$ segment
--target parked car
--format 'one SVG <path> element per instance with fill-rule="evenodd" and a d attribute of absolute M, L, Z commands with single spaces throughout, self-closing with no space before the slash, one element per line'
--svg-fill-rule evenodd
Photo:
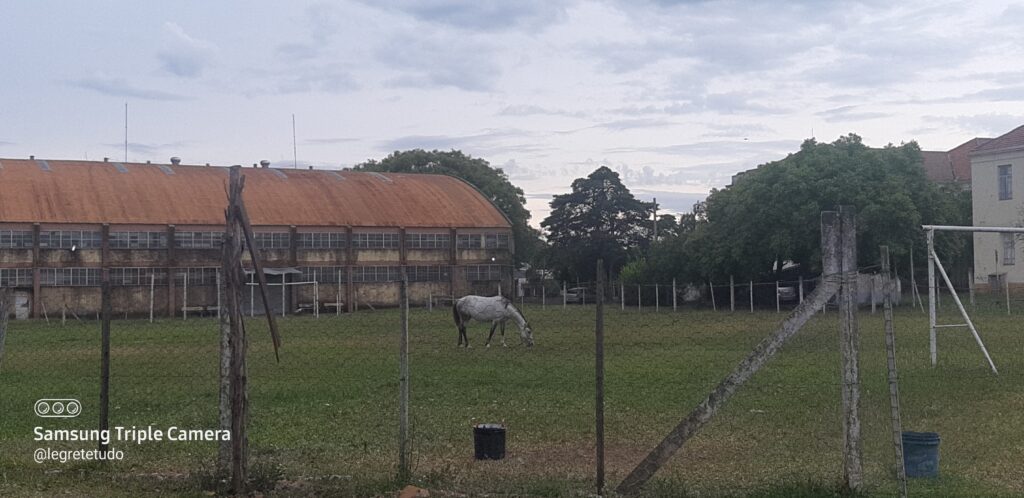
<path fill-rule="evenodd" d="M 587 301 L 587 288 L 583 287 L 575 287 L 564 290 L 564 294 L 565 302 L 569 304 L 585 304 Z M 589 298 L 593 300 L 593 297 Z"/>
<path fill-rule="evenodd" d="M 778 296 L 780 301 L 787 302 L 795 301 L 799 299 L 797 287 L 793 286 L 787 286 L 785 287 L 778 287 Z"/>

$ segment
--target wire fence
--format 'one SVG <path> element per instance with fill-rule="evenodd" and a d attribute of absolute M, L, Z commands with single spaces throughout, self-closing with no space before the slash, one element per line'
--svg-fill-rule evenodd
<path fill-rule="evenodd" d="M 487 344 L 492 323 L 472 320 L 467 325 L 468 348 L 459 346 L 451 295 L 416 295 L 409 308 L 409 437 L 412 470 L 407 482 L 397 482 L 400 310 L 378 306 L 350 313 L 326 307 L 281 318 L 282 361 L 276 362 L 265 322 L 247 320 L 251 477 L 255 489 L 296 494 L 371 496 L 389 494 L 409 482 L 444 492 L 474 494 L 562 495 L 592 492 L 596 462 L 594 437 L 596 284 L 549 282 L 537 287 L 528 282 L 508 296 L 523 315 L 534 346 L 512 316 Z M 734 282 L 607 284 L 604 306 L 605 463 L 608 483 L 621 481 L 643 456 L 821 284 L 821 276 L 772 282 Z M 1024 381 L 1024 339 L 1018 332 L 1024 294 L 995 290 L 958 289 L 1001 372 L 998 377 L 989 372 L 973 339 L 964 330 L 948 329 L 940 334 L 938 365 L 931 366 L 928 351 L 928 319 L 906 281 L 894 316 L 904 428 L 940 432 L 943 481 L 912 481 L 912 494 L 1024 493 L 1024 472 L 1020 467 L 1020 424 L 1010 422 L 1024 408 L 1019 393 Z M 650 496 L 675 496 L 681 491 L 703 494 L 807 486 L 831 487 L 843 470 L 837 311 L 834 305 L 812 319 L 763 370 L 742 387 L 715 420 L 682 449 L 645 489 Z M 188 493 L 219 489 L 215 469 L 219 441 L 199 432 L 218 429 L 219 325 L 214 313 L 167 319 L 127 319 L 114 313 L 110 353 L 110 426 L 126 431 L 109 444 L 122 456 L 76 487 L 85 495 L 114 486 L 126 494 L 140 494 L 158 483 L 162 491 Z M 0 447 L 6 474 L 0 493 L 30 484 L 41 471 L 59 482 L 78 482 L 70 462 L 32 460 L 37 448 L 71 451 L 96 447 L 96 441 L 36 440 L 35 428 L 95 430 L 99 404 L 99 323 L 92 317 L 54 319 L 10 321 L 0 364 Z M 898 495 L 890 435 L 881 286 L 872 295 L 877 276 L 859 276 L 864 480 L 877 495 Z M 473 426 L 483 423 L 501 424 L 506 430 L 504 460 L 475 460 Z M 81 413 L 73 418 L 42 418 L 32 409 L 40 399 L 78 399 Z M 950 323 L 958 316 L 947 291 L 939 299 L 939 318 Z M 916 284 L 927 310 L 927 285 Z"/>

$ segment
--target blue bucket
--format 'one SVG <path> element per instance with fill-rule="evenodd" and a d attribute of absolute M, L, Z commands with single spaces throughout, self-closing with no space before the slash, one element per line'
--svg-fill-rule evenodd
<path fill-rule="evenodd" d="M 902 435 L 904 463 L 907 477 L 937 477 L 939 468 L 939 452 L 940 438 L 938 433 L 932 432 L 920 432 L 904 431 Z"/>

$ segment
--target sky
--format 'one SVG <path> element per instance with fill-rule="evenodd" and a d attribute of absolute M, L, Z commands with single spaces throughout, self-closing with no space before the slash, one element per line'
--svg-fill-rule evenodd
<path fill-rule="evenodd" d="M 343 168 L 410 148 L 460 150 L 502 169 L 525 191 L 534 226 L 548 214 L 551 195 L 568 192 L 572 181 L 605 164 L 620 173 L 627 186 L 640 199 L 656 198 L 666 212 L 687 212 L 712 189 L 725 187 L 733 174 L 787 156 L 809 137 L 826 143 L 853 132 L 873 146 L 917 141 L 924 150 L 947 150 L 975 136 L 998 136 L 1024 123 L 1024 4 L 977 1 L 745 1 L 373 0 L 344 2 L 266 1 L 0 1 L 0 158 L 125 159 L 125 103 L 128 107 L 127 161 L 167 162 L 176 155 L 186 164 L 250 165 L 267 158 L 277 167 Z"/>

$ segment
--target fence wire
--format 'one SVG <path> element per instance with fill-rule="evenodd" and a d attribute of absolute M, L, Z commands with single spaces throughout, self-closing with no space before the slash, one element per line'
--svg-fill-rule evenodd
<path fill-rule="evenodd" d="M 451 296 L 433 295 L 410 303 L 410 353 L 412 482 L 441 492 L 554 495 L 592 492 L 596 461 L 594 443 L 594 339 L 596 286 L 591 282 L 552 282 L 521 287 L 509 298 L 525 317 L 536 344 L 526 347 L 514 319 L 506 322 L 503 348 L 500 328 L 486 347 L 490 323 L 469 322 L 469 348 L 458 346 Z M 263 489 L 304 494 L 371 496 L 394 492 L 398 444 L 398 309 L 379 308 L 339 313 L 333 310 L 283 318 L 281 362 L 276 364 L 265 322 L 247 320 L 251 472 Z M 607 481 L 613 486 L 676 424 L 800 303 L 821 280 L 809 278 L 773 282 L 728 282 L 623 284 L 609 281 L 605 304 L 605 400 Z M 1005 289 L 981 292 L 957 289 L 1001 372 L 992 376 L 967 329 L 946 329 L 939 333 L 937 366 L 929 358 L 928 319 L 906 281 L 894 316 L 904 430 L 935 431 L 942 436 L 941 482 L 911 481 L 911 493 L 955 494 L 963 490 L 1008 494 L 1024 492 L 1024 470 L 1020 469 L 1019 424 L 1011 423 L 1024 407 L 1019 391 L 1024 378 L 1018 322 L 1024 310 L 1024 296 L 1010 292 L 1008 315 Z M 837 312 L 833 306 L 811 320 L 649 484 L 649 494 L 745 492 L 811 482 L 831 486 L 843 472 Z M 29 456 L 39 445 L 71 450 L 94 446 L 92 442 L 33 440 L 34 427 L 94 429 L 99 408 L 99 323 L 89 317 L 58 319 L 11 321 L 0 371 L 0 446 L 11 475 L 63 470 L 68 464 L 51 461 L 36 464 Z M 111 427 L 217 429 L 219 325 L 215 316 L 128 321 L 115 315 L 111 341 Z M 876 292 L 876 313 L 862 287 L 859 319 L 865 482 L 879 495 L 896 495 L 880 291 Z M 112 443 L 125 457 L 105 468 L 112 475 L 159 476 L 167 489 L 191 492 L 210 489 L 218 443 L 209 441 Z M 502 461 L 475 461 L 473 427 L 484 422 L 506 427 L 506 456 Z M 36 417 L 31 408 L 40 398 L 76 398 L 83 405 L 79 417 L 56 421 Z M 939 319 L 951 324 L 959 317 L 947 291 L 941 298 Z M 106 484 L 133 490 L 131 482 L 114 480 Z M 927 286 L 917 285 L 927 310 Z"/>

